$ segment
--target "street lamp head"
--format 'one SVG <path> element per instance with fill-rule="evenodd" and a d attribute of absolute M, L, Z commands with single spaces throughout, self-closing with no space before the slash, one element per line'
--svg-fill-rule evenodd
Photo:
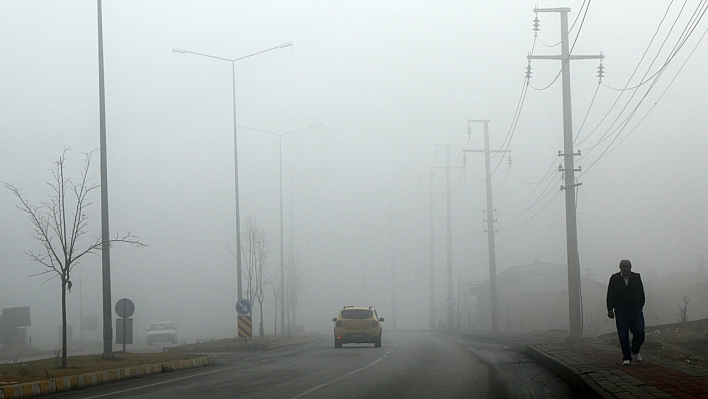
<path fill-rule="evenodd" d="M 175 47 L 175 48 L 172 49 L 172 52 L 179 53 L 183 53 L 183 54 L 187 52 L 185 49 Z"/>
<path fill-rule="evenodd" d="M 280 48 L 284 48 L 288 47 L 293 46 L 293 43 L 291 42 L 287 42 L 282 44 L 278 47 Z"/>

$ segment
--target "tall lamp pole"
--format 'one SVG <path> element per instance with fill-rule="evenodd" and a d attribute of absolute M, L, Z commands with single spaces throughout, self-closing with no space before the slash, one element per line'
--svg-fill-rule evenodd
<path fill-rule="evenodd" d="M 98 26 L 98 55 L 99 77 L 99 97 L 100 119 L 100 167 L 101 189 L 101 205 L 102 243 L 106 243 L 109 239 L 108 196 L 107 174 L 106 125 L 105 98 L 104 73 L 103 41 L 102 26 L 102 9 L 101 0 L 97 0 Z M 103 359 L 113 359 L 112 342 L 113 333 L 112 324 L 111 293 L 110 266 L 110 245 L 101 245 L 102 269 L 103 319 L 103 340 L 104 342 Z"/>
<path fill-rule="evenodd" d="M 318 124 L 280 134 L 267 131 L 240 126 L 241 128 L 258 132 L 264 133 L 278 137 L 279 143 L 279 174 L 280 196 L 280 288 L 281 292 L 280 297 L 280 302 L 281 318 L 280 323 L 281 331 L 285 331 L 285 284 L 284 261 L 284 240 L 283 207 L 283 184 L 282 161 L 282 137 L 288 135 L 305 130 L 322 126 L 322 124 Z"/>
<path fill-rule="evenodd" d="M 290 259 L 290 268 L 291 272 L 295 272 L 294 237 L 294 206 L 293 183 L 293 178 L 321 171 L 321 169 L 307 172 L 292 176 L 288 176 L 290 184 L 290 252 L 291 250 Z M 297 296 L 290 292 L 287 304 L 288 308 L 287 313 L 287 326 L 288 336 L 291 329 L 291 319 L 292 321 L 292 325 L 297 326 L 296 318 L 297 304 Z"/>
<path fill-rule="evenodd" d="M 230 62 L 232 66 L 233 112 L 234 148 L 235 191 L 235 211 L 237 251 L 237 283 L 238 301 L 243 298 L 242 286 L 241 249 L 240 215 L 239 196 L 238 169 L 237 131 L 236 108 L 235 66 L 235 62 L 247 58 L 273 50 L 280 49 L 292 46 L 293 42 L 287 42 L 280 45 L 234 59 L 225 58 L 202 53 L 194 52 L 178 48 L 173 48 L 172 51 L 176 53 L 191 54 L 216 59 Z"/>

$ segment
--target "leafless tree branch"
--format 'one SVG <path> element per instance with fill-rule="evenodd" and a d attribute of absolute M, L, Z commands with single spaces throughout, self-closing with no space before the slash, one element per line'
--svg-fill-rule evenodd
<path fill-rule="evenodd" d="M 31 275 L 31 277 L 47 274 L 54 275 L 43 283 L 57 277 L 61 280 L 62 292 L 62 367 L 66 367 L 66 290 L 71 290 L 71 271 L 82 257 L 90 253 L 95 253 L 104 246 L 117 242 L 127 243 L 135 247 L 146 246 L 130 233 L 120 235 L 117 231 L 114 238 L 97 236 L 90 244 L 84 244 L 84 238 L 89 232 L 89 217 L 88 208 L 93 204 L 89 199 L 90 194 L 100 186 L 91 180 L 89 173 L 93 151 L 84 154 L 83 166 L 79 171 L 78 182 L 65 175 L 68 148 L 65 148 L 62 154 L 54 163 L 54 168 L 51 172 L 52 178 L 47 184 L 53 193 L 48 200 L 42 201 L 38 207 L 28 201 L 17 186 L 10 183 L 3 183 L 20 201 L 19 209 L 26 214 L 32 225 L 32 237 L 38 241 L 42 247 L 42 252 L 26 252 L 31 261 L 38 263 L 44 267 L 44 271 Z"/>

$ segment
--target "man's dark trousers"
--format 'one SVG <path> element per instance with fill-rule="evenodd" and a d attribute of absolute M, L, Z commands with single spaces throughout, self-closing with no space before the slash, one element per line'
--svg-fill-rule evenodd
<path fill-rule="evenodd" d="M 616 325 L 623 355 L 623 360 L 632 360 L 631 353 L 638 353 L 645 339 L 644 320 L 642 308 L 636 309 L 628 309 L 616 308 L 614 310 Z M 632 336 L 631 347 L 630 345 L 629 334 L 631 330 Z"/>

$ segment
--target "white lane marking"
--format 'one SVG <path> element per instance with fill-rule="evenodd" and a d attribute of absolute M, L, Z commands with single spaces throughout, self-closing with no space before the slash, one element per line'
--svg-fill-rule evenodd
<path fill-rule="evenodd" d="M 188 379 L 221 372 L 228 371 L 251 366 L 273 360 L 273 359 L 302 350 L 314 347 L 321 346 L 321 344 L 316 345 L 312 345 L 285 352 L 274 358 L 265 359 L 244 365 L 235 366 L 222 369 L 205 372 L 192 375 L 170 379 L 166 381 L 159 382 L 128 389 L 108 393 L 84 398 L 89 399 L 101 398 L 138 390 L 170 383 L 176 381 Z"/>
<path fill-rule="evenodd" d="M 210 371 L 188 376 L 175 378 L 169 380 L 151 384 L 145 385 L 139 387 L 127 389 L 121 391 L 117 391 L 100 395 L 88 397 L 87 399 L 101 398 L 124 393 L 138 390 L 155 386 L 157 386 L 176 381 L 188 379 L 202 376 L 216 373 L 226 371 L 247 367 L 257 364 L 265 362 L 272 359 L 264 359 L 247 365 L 243 365 L 231 367 L 223 369 Z"/>
<path fill-rule="evenodd" d="M 339 381 L 345 378 L 358 373 L 373 366 L 383 360 L 395 347 L 388 351 L 378 359 L 367 365 L 330 381 L 319 385 L 303 392 L 298 395 L 294 396 L 289 399 L 296 399 L 308 394 Z"/>

